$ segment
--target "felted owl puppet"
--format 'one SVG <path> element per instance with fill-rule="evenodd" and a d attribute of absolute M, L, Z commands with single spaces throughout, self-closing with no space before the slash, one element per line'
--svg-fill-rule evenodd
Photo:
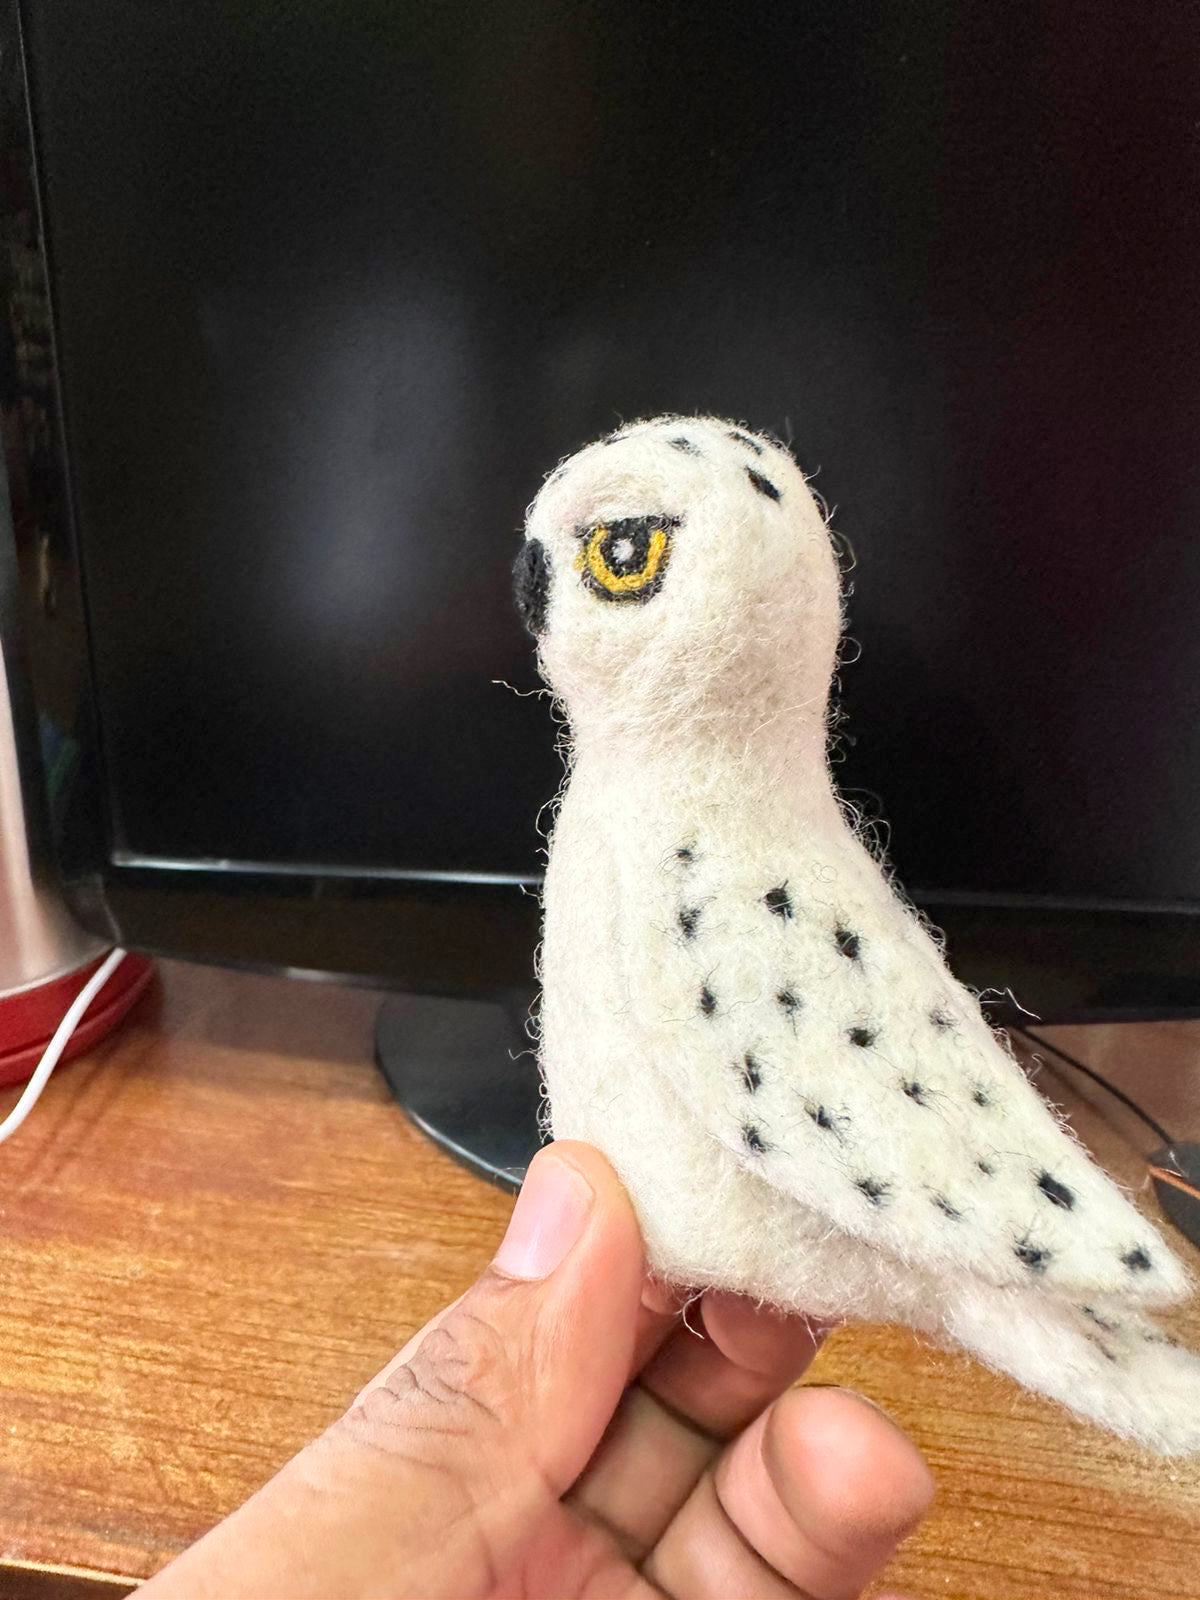
<path fill-rule="evenodd" d="M 842 621 L 839 567 L 822 514 L 792 456 L 776 442 L 714 418 L 667 417 L 632 425 L 584 449 L 553 471 L 533 504 L 515 574 L 518 603 L 571 729 L 568 779 L 552 834 L 545 884 L 540 1055 L 555 1136 L 589 1141 L 606 1153 L 633 1197 L 654 1272 L 676 1285 L 725 1288 L 817 1318 L 898 1321 L 951 1341 L 1082 1414 L 1167 1453 L 1200 1449 L 1200 1361 L 1161 1333 L 1141 1310 L 1185 1295 L 1186 1276 L 1157 1233 L 1058 1122 L 944 962 L 942 951 L 848 822 L 827 768 L 828 701 Z"/>

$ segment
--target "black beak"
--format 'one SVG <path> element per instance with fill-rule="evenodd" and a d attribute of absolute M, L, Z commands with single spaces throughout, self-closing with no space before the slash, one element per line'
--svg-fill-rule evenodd
<path fill-rule="evenodd" d="M 529 539 L 524 544 L 515 561 L 513 571 L 515 603 L 520 619 L 527 630 L 536 640 L 545 629 L 550 577 L 550 568 L 545 548 L 539 540 Z"/>

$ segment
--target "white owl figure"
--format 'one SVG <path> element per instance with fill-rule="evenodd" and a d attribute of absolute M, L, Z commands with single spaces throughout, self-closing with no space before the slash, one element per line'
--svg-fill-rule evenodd
<path fill-rule="evenodd" d="M 1058 1122 L 946 966 L 939 945 L 899 896 L 844 816 L 827 768 L 828 700 L 842 620 L 838 564 L 822 514 L 793 458 L 777 443 L 715 418 L 667 417 L 632 425 L 572 456 L 551 475 L 532 506 L 516 574 L 519 605 L 538 641 L 541 669 L 570 720 L 569 774 L 553 829 L 545 884 L 540 1055 L 555 1136 L 587 1140 L 608 1155 L 636 1204 L 654 1272 L 677 1285 L 722 1287 L 819 1318 L 900 1321 L 961 1346 L 1078 1412 L 1166 1452 L 1200 1449 L 1200 1361 L 1157 1330 L 1139 1308 L 1180 1299 L 1189 1285 L 1163 1240 Z"/>

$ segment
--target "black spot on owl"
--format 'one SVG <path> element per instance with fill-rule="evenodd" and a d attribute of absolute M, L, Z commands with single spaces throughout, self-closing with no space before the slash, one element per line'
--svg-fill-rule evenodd
<path fill-rule="evenodd" d="M 776 1000 L 780 1007 L 788 1014 L 792 1016 L 799 1012 L 802 1006 L 802 1000 L 791 988 L 785 987 L 777 992 Z"/>
<path fill-rule="evenodd" d="M 977 1086 L 973 1089 L 971 1098 L 976 1105 L 982 1108 L 990 1107 L 992 1103 L 991 1097 L 987 1090 L 981 1086 Z"/>
<path fill-rule="evenodd" d="M 674 854 L 677 861 L 686 866 L 692 864 L 695 859 L 695 853 L 693 847 L 686 845 L 676 847 Z"/>
<path fill-rule="evenodd" d="M 1045 1272 L 1051 1260 L 1051 1251 L 1027 1241 L 1016 1244 L 1014 1252 L 1019 1260 L 1033 1273 L 1040 1275 Z"/>
<path fill-rule="evenodd" d="M 1036 1178 L 1037 1188 L 1056 1206 L 1069 1210 L 1073 1209 L 1075 1204 L 1075 1196 L 1072 1190 L 1053 1177 L 1049 1172 L 1043 1170 Z"/>
<path fill-rule="evenodd" d="M 767 1152 L 768 1146 L 757 1127 L 750 1124 L 744 1124 L 742 1130 L 743 1142 L 750 1151 L 755 1154 L 761 1154 Z"/>
<path fill-rule="evenodd" d="M 1151 1270 L 1152 1262 L 1150 1257 L 1143 1247 L 1138 1246 L 1125 1253 L 1121 1258 L 1122 1263 L 1130 1272 L 1143 1273 Z"/>
<path fill-rule="evenodd" d="M 943 1031 L 952 1029 L 954 1025 L 953 1020 L 947 1012 L 940 1008 L 935 1008 L 930 1014 L 930 1020 L 934 1027 Z"/>
<path fill-rule="evenodd" d="M 866 1177 L 856 1180 L 855 1186 L 871 1204 L 878 1207 L 885 1203 L 890 1191 L 890 1185 L 871 1177 Z"/>
<path fill-rule="evenodd" d="M 925 1107 L 929 1105 L 928 1095 L 926 1089 L 918 1080 L 908 1080 L 903 1083 L 903 1091 L 907 1097 L 919 1106 Z"/>
<path fill-rule="evenodd" d="M 699 1001 L 699 1009 L 705 1017 L 711 1017 L 715 1014 L 717 1007 L 716 997 L 708 986 L 704 985 L 700 990 Z"/>
<path fill-rule="evenodd" d="M 749 1092 L 753 1093 L 759 1088 L 762 1080 L 760 1064 L 752 1053 L 747 1053 L 743 1059 L 741 1071 L 744 1085 Z"/>
<path fill-rule="evenodd" d="M 769 480 L 765 476 L 754 469 L 747 467 L 746 471 L 749 479 L 757 491 L 772 500 L 778 502 L 781 498 L 781 491 Z"/>
<path fill-rule="evenodd" d="M 764 902 L 770 911 L 784 920 L 790 920 L 794 915 L 794 908 L 786 884 L 771 888 L 763 897 Z"/>
<path fill-rule="evenodd" d="M 984 1159 L 977 1159 L 976 1166 L 980 1173 L 986 1176 L 990 1176 L 994 1175 L 995 1169 L 992 1163 Z"/>
<path fill-rule="evenodd" d="M 1088 1333 L 1087 1338 L 1105 1359 L 1114 1364 L 1118 1363 L 1118 1357 L 1113 1351 L 1098 1335 Z"/>
<path fill-rule="evenodd" d="M 946 1196 L 940 1193 L 935 1193 L 931 1195 L 931 1203 L 949 1220 L 961 1220 L 962 1212 L 954 1206 Z"/>
<path fill-rule="evenodd" d="M 689 907 L 680 910 L 678 914 L 678 923 L 684 939 L 690 940 L 695 937 L 701 914 L 701 907 Z"/>
<path fill-rule="evenodd" d="M 764 453 L 762 445 L 745 433 L 738 430 L 731 430 L 727 436 L 744 445 L 760 456 Z"/>
<path fill-rule="evenodd" d="M 1111 1334 L 1115 1334 L 1119 1331 L 1118 1325 L 1103 1317 L 1090 1305 L 1082 1305 L 1080 1309 L 1084 1315 L 1102 1331 Z"/>
<path fill-rule="evenodd" d="M 836 946 L 840 954 L 851 960 L 859 960 L 861 953 L 861 941 L 859 935 L 839 925 L 834 936 Z"/>
<path fill-rule="evenodd" d="M 686 437 L 673 437 L 668 441 L 671 446 L 682 452 L 701 457 L 702 453 L 697 445 Z"/>
<path fill-rule="evenodd" d="M 864 1026 L 854 1026 L 848 1030 L 847 1037 L 852 1044 L 859 1048 L 866 1049 L 873 1046 L 877 1037 L 876 1031 Z"/>
<path fill-rule="evenodd" d="M 1160 1330 L 1152 1330 L 1143 1333 L 1142 1337 L 1145 1343 L 1164 1346 L 1174 1349 L 1181 1348 L 1178 1340 Z"/>
<path fill-rule="evenodd" d="M 838 1132 L 835 1119 L 824 1105 L 818 1105 L 807 1107 L 808 1114 L 817 1127 L 825 1131 Z"/>

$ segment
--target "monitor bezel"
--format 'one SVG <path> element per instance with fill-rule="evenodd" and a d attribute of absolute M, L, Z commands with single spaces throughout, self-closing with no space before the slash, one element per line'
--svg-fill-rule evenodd
<path fill-rule="evenodd" d="M 69 425 L 59 384 L 54 320 L 52 219 L 47 219 L 38 175 L 31 67 L 23 41 L 19 0 L 2 0 L 0 42 L 20 59 L 8 85 L 24 102 L 7 108 L 12 130 L 27 140 L 30 205 L 42 264 L 51 342 L 50 410 L 56 437 L 57 513 L 37 532 L 44 549 L 21 537 L 21 507 L 13 507 L 22 583 L 21 617 L 36 709 L 70 726 L 76 747 L 73 768 L 53 803 L 53 844 L 65 897 L 81 924 L 103 938 L 149 954 L 437 993 L 484 993 L 531 984 L 540 916 L 538 878 L 351 868 L 325 863 L 281 864 L 127 858 L 116 848 L 87 621 L 86 577 L 79 556 L 72 492 Z M 1200 1016 L 1200 906 L 1185 902 L 1158 904 L 921 890 L 910 890 L 918 910 L 944 931 L 956 975 L 980 990 L 991 1013 L 1003 1020 L 1075 1022 Z M 34 601 L 41 580 L 33 561 L 50 562 L 58 599 L 55 616 Z M 61 683 L 75 685 L 72 703 L 64 706 Z M 42 668 L 55 660 L 57 692 Z"/>

